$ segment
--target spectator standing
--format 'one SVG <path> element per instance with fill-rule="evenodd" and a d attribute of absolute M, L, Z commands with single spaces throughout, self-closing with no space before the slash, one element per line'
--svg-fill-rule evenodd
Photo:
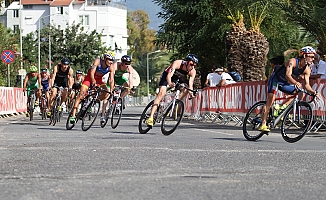
<path fill-rule="evenodd" d="M 217 87 L 224 86 L 229 84 L 236 83 L 236 81 L 234 81 L 230 74 L 223 71 L 225 70 L 222 68 L 218 68 L 215 70 L 220 77 L 219 83 L 216 85 Z"/>
<path fill-rule="evenodd" d="M 216 67 L 213 67 L 211 70 L 213 71 L 207 75 L 207 78 L 205 82 L 205 88 L 206 86 L 213 87 L 214 87 L 219 83 L 220 79 L 220 75 L 217 74 L 217 72 L 215 72 Z"/>
<path fill-rule="evenodd" d="M 315 54 L 314 63 L 311 68 L 312 68 L 312 71 L 310 77 L 311 79 L 326 78 L 326 62 L 322 60 L 321 59 L 319 54 Z"/>

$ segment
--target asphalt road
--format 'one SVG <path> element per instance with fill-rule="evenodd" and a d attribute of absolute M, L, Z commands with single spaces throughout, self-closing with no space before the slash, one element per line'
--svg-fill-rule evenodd
<path fill-rule="evenodd" d="M 218 199 L 290 199 L 326 199 L 326 133 L 316 134 L 309 134 L 297 143 L 291 144 L 284 141 L 279 133 L 273 133 L 255 142 L 246 141 L 242 135 L 241 127 L 225 126 L 220 124 L 199 122 L 185 119 L 171 136 L 165 136 L 161 134 L 159 126 L 155 126 L 148 134 L 138 134 L 138 120 L 143 107 L 127 107 L 120 124 L 115 130 L 110 127 L 100 128 L 98 120 L 89 131 L 82 132 L 79 121 L 75 128 L 69 131 L 65 129 L 65 118 L 55 126 L 50 126 L 38 116 L 31 122 L 23 116 L 0 119 L 0 200 L 69 199 L 83 200 L 88 199 L 144 199 L 149 200 L 174 199 L 179 200 Z"/>

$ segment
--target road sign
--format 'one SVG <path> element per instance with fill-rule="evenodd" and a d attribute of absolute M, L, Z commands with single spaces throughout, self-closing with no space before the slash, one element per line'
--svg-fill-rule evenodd
<path fill-rule="evenodd" d="M 7 64 L 9 64 L 14 61 L 15 57 L 15 54 L 10 50 L 4 50 L 2 53 L 1 57 L 3 62 Z"/>

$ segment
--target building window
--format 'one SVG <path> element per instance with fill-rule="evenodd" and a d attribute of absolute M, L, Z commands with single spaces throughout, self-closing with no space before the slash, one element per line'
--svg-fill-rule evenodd
<path fill-rule="evenodd" d="M 23 9 L 33 9 L 33 5 L 23 5 Z"/>
<path fill-rule="evenodd" d="M 13 29 L 14 33 L 19 33 L 19 25 L 13 25 Z"/>
<path fill-rule="evenodd" d="M 79 23 L 83 25 L 84 26 L 88 26 L 89 24 L 89 15 L 80 15 L 79 18 Z"/>
<path fill-rule="evenodd" d="M 63 7 L 57 7 L 57 14 L 63 14 Z"/>
<path fill-rule="evenodd" d="M 13 10 L 13 16 L 14 18 L 18 18 L 19 16 L 19 10 Z"/>
<path fill-rule="evenodd" d="M 109 35 L 109 44 L 111 48 L 111 49 L 115 49 L 114 35 L 113 37 L 113 35 Z"/>

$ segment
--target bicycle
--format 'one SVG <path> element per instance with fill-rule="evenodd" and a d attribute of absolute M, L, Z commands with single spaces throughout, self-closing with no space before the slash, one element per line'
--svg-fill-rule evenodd
<path fill-rule="evenodd" d="M 78 120 L 82 120 L 82 130 L 85 131 L 89 130 L 91 126 L 92 126 L 96 119 L 100 109 L 100 101 L 98 97 L 101 92 L 105 92 L 109 93 L 109 91 L 105 90 L 100 87 L 96 86 L 97 87 L 91 88 L 88 90 L 88 94 L 81 100 L 80 105 L 81 105 L 79 110 L 77 110 L 76 115 L 76 122 L 73 124 L 70 123 L 70 118 L 72 115 L 72 109 L 69 113 L 66 124 L 66 130 L 70 130 L 75 126 L 78 121 Z"/>
<path fill-rule="evenodd" d="M 153 117 L 154 121 L 154 126 L 156 122 L 157 123 L 161 123 L 161 131 L 163 135 L 169 135 L 173 133 L 176 129 L 180 123 L 183 117 L 184 111 L 184 105 L 183 101 L 178 99 L 181 91 L 180 90 L 184 88 L 194 93 L 194 95 L 198 92 L 197 90 L 193 90 L 181 84 L 177 81 L 176 84 L 175 89 L 175 93 L 170 102 L 165 101 L 165 98 L 162 99 L 155 112 Z M 154 103 L 154 100 L 147 105 L 141 115 L 138 128 L 140 133 L 143 134 L 147 133 L 152 127 L 147 125 L 146 122 L 150 115 L 150 113 Z"/>
<path fill-rule="evenodd" d="M 42 120 L 47 118 L 46 113 L 47 109 L 47 105 L 48 101 L 46 95 L 47 90 L 46 92 L 46 90 L 42 89 L 42 94 L 40 98 L 40 105 Z"/>
<path fill-rule="evenodd" d="M 281 124 L 281 133 L 283 138 L 286 142 L 293 143 L 298 141 L 303 138 L 305 134 L 309 129 L 311 125 L 313 117 L 313 113 L 312 108 L 309 104 L 315 99 L 316 95 L 309 93 L 302 89 L 297 89 L 296 94 L 285 97 L 276 98 L 269 112 L 266 125 L 272 129 Z M 262 113 L 264 108 L 265 110 L 266 101 L 259 101 L 252 106 L 248 111 L 244 119 L 243 124 L 243 134 L 246 139 L 250 141 L 256 141 L 264 135 L 268 135 L 268 132 L 260 131 L 258 129 L 261 124 L 262 120 Z M 274 115 L 274 108 L 277 101 L 284 100 L 288 100 L 294 98 L 290 103 L 282 112 L 277 115 Z M 303 93 L 312 96 L 312 99 L 308 102 L 299 100 L 298 97 L 298 93 Z"/>
<path fill-rule="evenodd" d="M 33 119 L 33 115 L 35 107 L 35 101 L 36 99 L 35 90 L 29 90 L 27 91 L 31 94 L 28 96 L 29 102 L 28 109 L 30 121 L 34 120 Z"/>
<path fill-rule="evenodd" d="M 127 89 L 123 86 L 115 86 L 113 95 L 110 96 L 108 100 L 108 108 L 105 113 L 105 120 L 104 122 L 100 122 L 102 128 L 104 128 L 107 123 L 108 120 L 111 116 L 111 126 L 114 130 L 117 127 L 120 121 L 122 114 L 124 102 L 123 98 L 120 96 L 124 89 Z"/>
<path fill-rule="evenodd" d="M 49 118 L 49 125 L 51 125 L 52 123 L 53 127 L 56 123 L 56 122 L 60 122 L 60 119 L 62 115 L 61 101 L 61 97 L 63 89 L 63 87 L 53 86 L 56 87 L 58 89 L 55 98 L 54 97 L 53 102 L 51 108 L 51 116 Z"/>

